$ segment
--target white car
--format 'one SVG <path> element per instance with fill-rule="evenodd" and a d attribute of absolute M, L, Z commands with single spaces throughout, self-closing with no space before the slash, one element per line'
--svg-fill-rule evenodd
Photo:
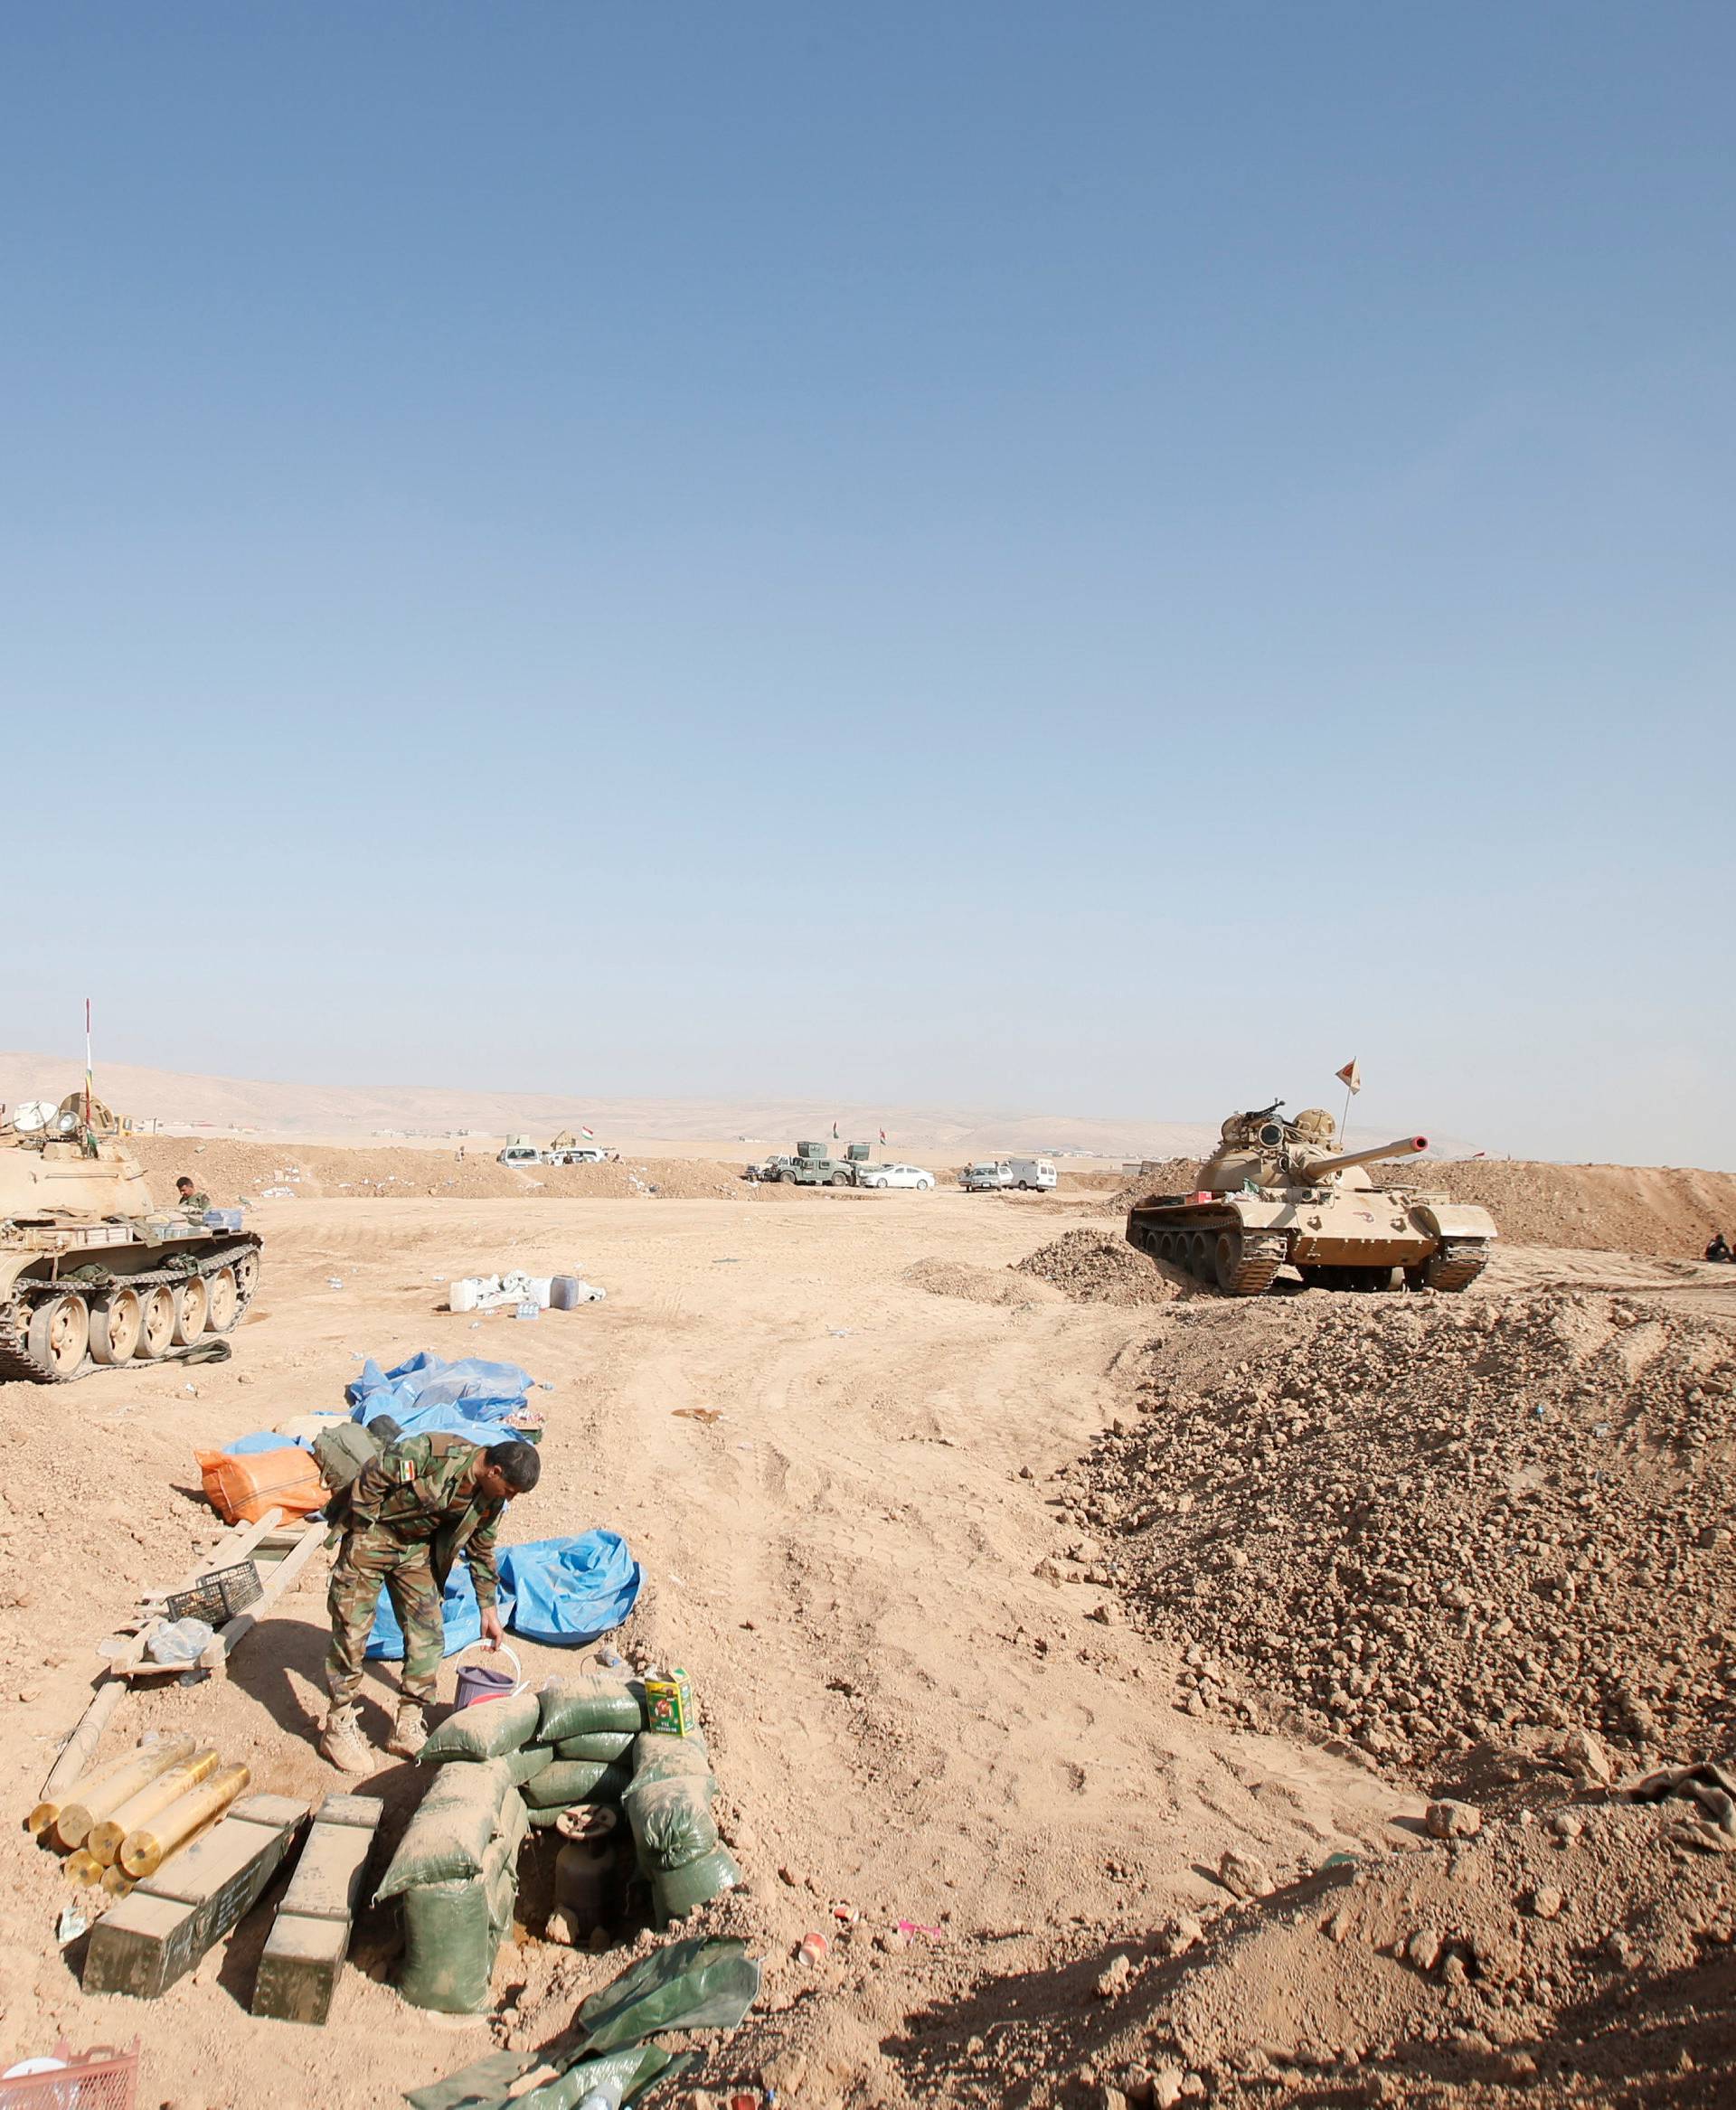
<path fill-rule="evenodd" d="M 865 1166 L 858 1182 L 863 1187 L 882 1189 L 932 1190 L 936 1183 L 933 1174 L 919 1166 L 901 1164 L 876 1164 Z"/>

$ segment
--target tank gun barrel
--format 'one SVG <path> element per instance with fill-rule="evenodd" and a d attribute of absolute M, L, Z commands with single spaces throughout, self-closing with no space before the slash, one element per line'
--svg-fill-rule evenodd
<path fill-rule="evenodd" d="M 1428 1137 L 1420 1135 L 1412 1135 L 1360 1150 L 1319 1157 L 1305 1156 L 1298 1159 L 1298 1167 L 1310 1181 L 1320 1179 L 1347 1168 L 1386 1159 L 1415 1155 L 1428 1149 Z"/>

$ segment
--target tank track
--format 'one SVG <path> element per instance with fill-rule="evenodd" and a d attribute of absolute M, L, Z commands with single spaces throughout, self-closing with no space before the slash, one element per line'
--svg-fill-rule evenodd
<path fill-rule="evenodd" d="M 28 1353 L 27 1336 L 32 1307 L 38 1298 L 33 1294 L 67 1286 L 81 1290 L 103 1287 L 108 1285 L 60 1284 L 37 1277 L 24 1276 L 14 1286 L 17 1294 L 0 1305 L 0 1381 L 56 1382 Z M 200 1257 L 199 1273 L 207 1276 L 250 1255 L 257 1257 L 260 1248 L 256 1239 Z M 159 1269 L 115 1276 L 114 1281 L 139 1288 L 165 1285 L 175 1286 L 186 1279 L 185 1270 Z M 137 1361 L 107 1367 L 89 1358 L 76 1376 L 83 1377 L 103 1368 L 133 1369 L 150 1367 Z M 239 1301 L 234 1326 L 239 1326 L 257 1292 L 258 1271 L 256 1267 L 252 1286 Z M 149 1359 L 154 1365 L 183 1359 L 193 1352 L 192 1347 L 171 1347 L 162 1356 Z"/>
<path fill-rule="evenodd" d="M 1236 1297 L 1262 1295 L 1269 1288 L 1287 1257 L 1287 1242 L 1281 1234 L 1263 1237 L 1257 1233 L 1244 1237 L 1241 1262 L 1230 1287 L 1219 1293 Z"/>
<path fill-rule="evenodd" d="M 1462 1291 L 1478 1277 L 1486 1267 L 1490 1257 L 1488 1245 L 1481 1240 L 1448 1241 L 1443 1243 L 1441 1249 L 1427 1265 L 1425 1276 L 1426 1286 L 1439 1293 L 1454 1293 Z"/>

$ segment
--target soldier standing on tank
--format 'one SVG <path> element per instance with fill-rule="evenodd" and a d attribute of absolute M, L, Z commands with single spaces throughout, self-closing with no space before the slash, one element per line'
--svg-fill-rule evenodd
<path fill-rule="evenodd" d="M 196 1192 L 190 1177 L 183 1174 L 176 1182 L 176 1205 L 182 1209 L 203 1212 L 211 1207 L 209 1195 L 203 1192 Z"/>
<path fill-rule="evenodd" d="M 344 1535 L 327 1596 L 333 1638 L 326 1672 L 332 1703 L 318 1748 L 340 1771 L 372 1772 L 374 1759 L 355 1714 L 366 1644 L 382 1587 L 402 1629 L 404 1646 L 401 1699 L 388 1751 L 414 1758 L 426 1738 L 425 1709 L 431 1703 L 444 1646 L 442 1597 L 453 1561 L 462 1551 L 476 1588 L 485 1640 L 497 1648 L 505 1638 L 498 1610 L 495 1540 L 507 1501 L 534 1487 L 541 1471 L 538 1452 L 522 1440 L 480 1447 L 451 1434 L 439 1433 L 404 1437 L 385 1450 L 353 1481 Z"/>

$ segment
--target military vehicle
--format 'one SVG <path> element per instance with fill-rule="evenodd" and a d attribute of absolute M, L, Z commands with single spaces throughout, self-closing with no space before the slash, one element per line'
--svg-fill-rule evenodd
<path fill-rule="evenodd" d="M 1197 1190 L 1186 1195 L 1153 1195 L 1133 1203 L 1126 1233 L 1133 1246 L 1234 1295 L 1256 1295 L 1270 1286 L 1281 1265 L 1293 1264 L 1307 1286 L 1370 1292 L 1398 1286 L 1462 1292 L 1486 1267 L 1497 1226 L 1485 1210 L 1405 1186 L 1376 1189 L 1363 1167 L 1382 1160 L 1414 1155 L 1427 1149 L 1427 1138 L 1417 1135 L 1358 1151 L 1335 1152 L 1336 1126 L 1329 1112 L 1310 1107 L 1291 1119 L 1279 1118 L 1280 1100 L 1263 1109 L 1233 1115 L 1222 1123 L 1219 1148 L 1202 1168 Z"/>
<path fill-rule="evenodd" d="M 142 1168 L 124 1145 L 119 1125 L 108 1108 L 75 1091 L 57 1108 L 41 1102 L 25 1102 L 0 1121 L 0 1380 L 70 1380 L 98 1368 L 174 1358 L 235 1327 L 256 1291 L 260 1239 L 238 1229 L 215 1230 L 201 1214 L 155 1206 Z"/>

